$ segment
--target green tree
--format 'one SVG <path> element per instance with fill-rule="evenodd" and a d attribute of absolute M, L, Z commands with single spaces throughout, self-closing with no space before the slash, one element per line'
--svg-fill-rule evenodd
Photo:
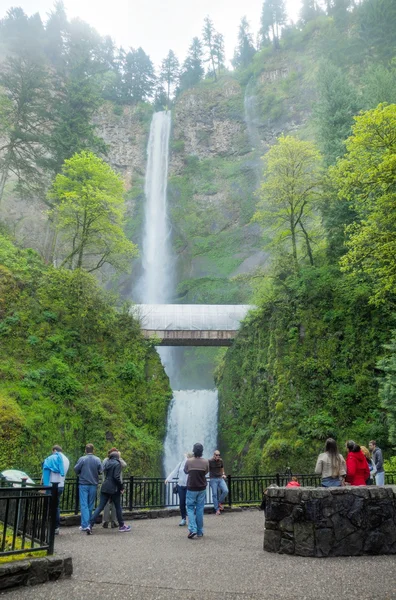
<path fill-rule="evenodd" d="M 357 93 L 348 80 L 348 76 L 332 63 L 324 62 L 320 65 L 318 77 L 318 89 L 319 97 L 315 107 L 315 118 L 318 130 L 318 139 L 320 148 L 324 156 L 327 165 L 333 164 L 338 158 L 343 156 L 345 152 L 345 141 L 350 133 L 354 115 L 359 111 L 359 101 Z"/>
<path fill-rule="evenodd" d="M 239 68 L 237 67 L 245 68 L 249 65 L 255 53 L 255 50 L 253 42 L 253 37 L 250 31 L 250 26 L 245 15 L 241 20 L 239 27 L 238 36 L 238 45 L 234 53 L 233 63 L 234 67 Z"/>
<path fill-rule="evenodd" d="M 123 68 L 122 85 L 122 100 L 126 103 L 131 104 L 135 104 L 139 102 L 148 100 L 153 94 L 156 78 L 153 64 L 149 57 L 140 46 L 137 50 L 132 48 L 125 56 Z"/>
<path fill-rule="evenodd" d="M 13 7 L 7 11 L 5 18 L 0 21 L 0 39 L 5 42 L 9 53 L 13 56 L 17 56 L 26 58 L 30 58 L 30 60 L 42 58 L 44 42 L 44 28 L 40 17 L 38 13 L 28 17 L 20 7 Z"/>
<path fill-rule="evenodd" d="M 378 362 L 377 368 L 384 372 L 384 376 L 381 381 L 380 386 L 379 395 L 382 407 L 386 410 L 389 430 L 389 442 L 392 446 L 396 446 L 396 332 L 393 330 L 390 344 L 385 346 L 388 355 Z"/>
<path fill-rule="evenodd" d="M 396 263 L 394 259 L 396 251 L 396 195 L 395 188 L 396 166 L 396 105 L 381 104 L 375 109 L 367 111 L 356 117 L 351 136 L 346 143 L 347 154 L 330 170 L 330 175 L 338 186 L 339 198 L 351 204 L 359 219 L 348 227 L 347 253 L 341 259 L 342 269 L 353 276 L 369 282 L 371 287 L 371 303 L 380 304 L 387 300 L 395 301 L 396 281 Z"/>
<path fill-rule="evenodd" d="M 65 45 L 64 67 L 57 70 L 54 85 L 55 89 L 52 95 L 51 113 L 54 123 L 51 129 L 51 156 L 47 164 L 55 173 L 59 173 L 65 160 L 84 149 L 99 153 L 106 153 L 106 144 L 96 135 L 93 117 L 103 101 L 102 92 L 102 76 L 106 69 L 101 60 L 101 38 L 90 26 L 79 20 L 73 20 L 68 26 L 68 32 Z"/>
<path fill-rule="evenodd" d="M 314 209 L 322 179 L 321 166 L 321 156 L 313 143 L 299 140 L 290 136 L 282 136 L 278 141 L 269 151 L 265 157 L 264 182 L 259 191 L 260 201 L 254 219 L 263 225 L 271 233 L 273 245 L 286 246 L 291 249 L 294 267 L 297 271 L 302 252 L 307 254 L 311 265 L 314 264 L 312 245 L 315 235 L 316 227 Z M 299 239 L 303 239 L 303 250 L 301 246 Z"/>
<path fill-rule="evenodd" d="M 396 38 L 395 34 L 396 26 L 396 3 L 392 0 L 365 0 L 357 9 L 357 28 L 360 34 L 361 48 L 361 53 L 369 56 L 372 60 L 383 61 L 386 65 L 396 54 Z"/>
<path fill-rule="evenodd" d="M 68 23 L 64 4 L 61 0 L 57 0 L 54 4 L 53 10 L 49 13 L 45 28 L 45 40 L 44 45 L 45 53 L 49 61 L 57 69 L 62 69 L 65 65 L 65 59 L 66 41 L 68 33 Z"/>
<path fill-rule="evenodd" d="M 203 42 L 206 49 L 206 62 L 210 63 L 209 71 L 211 72 L 214 79 L 217 80 L 216 69 L 216 37 L 217 33 L 214 27 L 213 21 L 207 16 L 204 21 L 203 31 L 202 32 Z"/>
<path fill-rule="evenodd" d="M 279 42 L 281 27 L 285 24 L 287 16 L 286 12 L 285 1 L 283 0 L 264 0 L 261 17 L 261 24 L 260 31 L 262 39 L 264 40 L 268 38 L 269 34 L 271 34 L 273 43 L 275 48 L 279 47 Z"/>
<path fill-rule="evenodd" d="M 1 135 L 0 148 L 0 203 L 3 196 L 6 183 L 11 175 L 17 179 L 17 187 L 20 195 L 28 192 L 36 193 L 41 189 L 44 179 L 42 169 L 45 155 L 48 150 L 48 138 L 46 131 L 50 121 L 48 107 L 50 101 L 48 77 L 44 66 L 26 57 L 7 58 L 0 73 L 0 131 Z"/>
<path fill-rule="evenodd" d="M 176 86 L 179 76 L 179 62 L 176 56 L 172 50 L 170 50 L 166 58 L 162 62 L 159 79 L 163 83 L 166 85 L 167 97 L 167 103 L 169 106 L 171 94 L 171 90 Z"/>
<path fill-rule="evenodd" d="M 224 37 L 222 33 L 216 32 L 214 39 L 214 52 L 215 60 L 217 67 L 217 72 L 220 76 L 220 71 L 224 68 L 225 58 L 225 54 Z"/>
<path fill-rule="evenodd" d="M 393 61 L 389 67 L 386 67 L 380 64 L 372 64 L 367 70 L 363 78 L 363 100 L 366 109 L 371 109 L 376 107 L 381 103 L 386 102 L 390 104 L 392 103 L 396 103 L 396 61 Z"/>
<path fill-rule="evenodd" d="M 124 218 L 123 183 L 120 177 L 102 160 L 89 152 L 84 151 L 65 161 L 62 173 L 57 175 L 48 196 L 55 207 L 51 211 L 52 219 L 61 235 L 61 246 L 64 257 L 61 265 L 71 269 L 83 269 L 89 272 L 95 271 L 105 264 L 109 264 L 117 270 L 127 270 L 130 261 L 137 253 L 136 246 L 126 238 L 123 230 Z"/>
<path fill-rule="evenodd" d="M 180 77 L 180 88 L 183 90 L 190 88 L 196 85 L 200 82 L 204 75 L 203 60 L 203 53 L 202 42 L 198 37 L 194 37 L 188 51 L 187 56 L 183 64 Z"/>
<path fill-rule="evenodd" d="M 305 24 L 315 19 L 323 13 L 323 12 L 317 0 L 302 0 L 300 13 L 300 17 L 301 21 Z"/>

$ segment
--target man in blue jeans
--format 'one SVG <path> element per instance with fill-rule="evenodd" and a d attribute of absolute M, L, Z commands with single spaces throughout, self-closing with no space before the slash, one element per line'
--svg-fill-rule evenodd
<path fill-rule="evenodd" d="M 79 476 L 79 492 L 81 516 L 81 530 L 86 531 L 90 529 L 90 523 L 92 512 L 96 498 L 97 491 L 97 487 L 99 483 L 99 475 L 103 472 L 101 460 L 93 454 L 95 447 L 91 444 L 87 444 L 85 448 L 85 455 L 79 459 L 74 468 L 75 473 Z"/>
<path fill-rule="evenodd" d="M 193 453 L 194 457 L 187 459 L 184 468 L 184 472 L 188 475 L 187 484 L 187 488 L 186 503 L 188 519 L 188 538 L 192 539 L 203 536 L 203 520 L 207 481 L 206 476 L 209 470 L 209 465 L 208 460 L 202 458 L 203 450 L 202 444 L 196 443 L 193 448 Z"/>
<path fill-rule="evenodd" d="M 226 477 L 224 470 L 224 464 L 221 458 L 219 450 L 215 450 L 213 456 L 209 461 L 209 468 L 210 484 L 215 512 L 217 516 L 220 516 L 222 510 L 224 509 L 223 504 L 225 499 L 228 494 L 228 488 L 225 481 Z"/>

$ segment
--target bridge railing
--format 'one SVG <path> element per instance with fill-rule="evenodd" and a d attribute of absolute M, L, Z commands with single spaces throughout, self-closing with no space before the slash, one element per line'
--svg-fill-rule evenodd
<path fill-rule="evenodd" d="M 128 511 L 140 509 L 150 509 L 179 507 L 179 497 L 173 490 L 176 481 L 165 484 L 163 478 L 152 478 L 133 476 L 124 476 L 124 492 L 121 498 L 123 510 Z M 253 476 L 227 476 L 227 482 L 229 493 L 225 502 L 230 506 L 240 504 L 259 504 L 262 499 L 263 492 L 269 485 L 274 484 L 284 487 L 291 479 L 292 473 L 288 472 Z M 66 478 L 64 489 L 60 497 L 60 509 L 62 514 L 76 514 L 80 513 L 79 496 L 79 487 L 78 478 Z M 298 480 L 302 487 L 319 487 L 321 483 L 321 476 L 314 474 L 293 474 Z M 385 476 L 385 484 L 396 485 L 396 473 L 387 472 Z M 208 481 L 206 500 L 206 505 L 213 505 L 210 486 Z M 101 490 L 98 486 L 98 498 Z"/>

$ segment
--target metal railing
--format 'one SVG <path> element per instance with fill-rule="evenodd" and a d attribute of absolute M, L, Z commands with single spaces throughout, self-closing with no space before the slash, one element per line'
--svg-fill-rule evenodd
<path fill-rule="evenodd" d="M 56 521 L 56 513 L 58 498 L 58 483 L 47 486 L 26 486 L 26 482 L 18 483 L 1 481 L 0 494 L 0 556 L 4 556 L 45 551 L 49 554 L 54 554 L 54 541 Z"/>
<path fill-rule="evenodd" d="M 285 473 L 277 473 L 270 475 L 248 476 L 227 476 L 227 482 L 229 493 L 226 501 L 229 506 L 236 504 L 257 504 L 261 503 L 263 491 L 271 484 L 275 484 L 281 487 L 286 486 L 293 476 L 297 477 L 301 487 L 321 487 L 321 476 L 314 474 L 295 474 L 289 471 Z M 163 478 L 153 478 L 129 476 L 124 476 L 124 491 L 121 500 L 123 510 L 171 508 L 179 506 L 179 499 L 177 494 L 173 493 L 173 487 L 176 481 L 165 484 Z M 78 478 L 66 478 L 64 490 L 60 497 L 60 511 L 64 514 L 79 514 L 79 499 Z M 385 483 L 396 485 L 396 473 L 385 473 Z M 206 505 L 213 505 L 210 487 L 208 483 Z M 100 485 L 97 492 L 99 497 Z"/>

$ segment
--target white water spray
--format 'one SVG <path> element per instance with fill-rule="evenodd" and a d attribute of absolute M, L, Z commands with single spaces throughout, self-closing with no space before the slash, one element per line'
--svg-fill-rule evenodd
<path fill-rule="evenodd" d="M 145 184 L 145 219 L 142 248 L 142 264 L 143 272 L 136 289 L 136 294 L 143 304 L 166 304 L 171 300 L 175 289 L 175 261 L 171 246 L 171 230 L 167 209 L 167 189 L 169 140 L 171 125 L 171 112 L 159 112 L 154 114 L 151 125 L 147 152 L 148 156 Z M 180 390 L 175 392 L 168 413 L 167 430 L 164 448 L 164 470 L 168 473 L 182 460 L 184 452 L 191 450 L 194 443 L 200 441 L 204 446 L 204 455 L 211 455 L 216 446 L 217 434 L 217 413 L 218 409 L 217 390 Z M 176 371 L 175 348 L 165 348 L 158 349 L 173 390 L 176 379 Z"/>

